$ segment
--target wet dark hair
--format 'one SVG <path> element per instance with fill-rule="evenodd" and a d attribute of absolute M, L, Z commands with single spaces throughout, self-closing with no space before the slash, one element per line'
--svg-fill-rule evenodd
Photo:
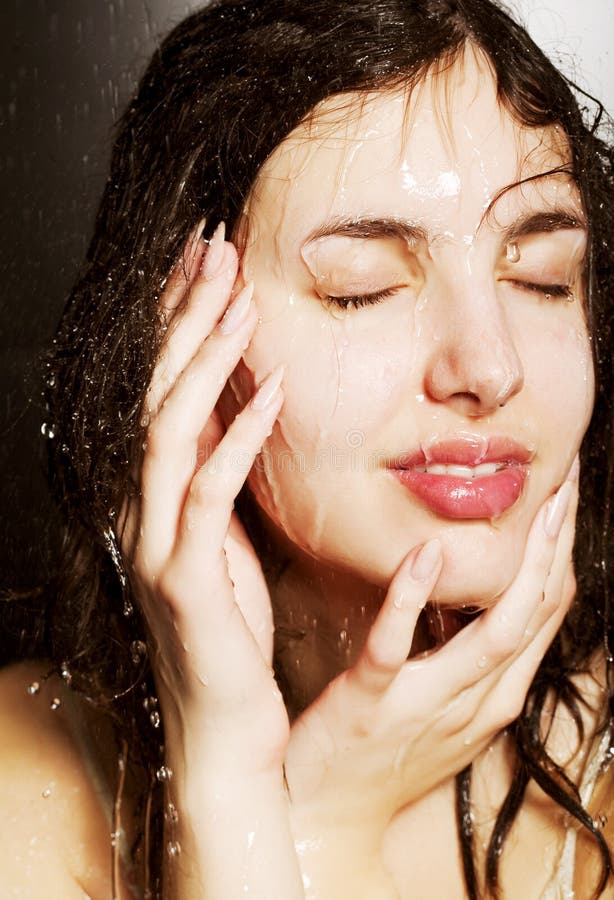
<path fill-rule="evenodd" d="M 63 519 L 63 547 L 48 594 L 44 648 L 55 664 L 70 667 L 72 685 L 109 712 L 133 759 L 153 786 L 160 761 L 162 730 L 142 703 L 152 692 L 143 625 L 116 551 L 115 522 L 124 497 L 137 492 L 133 479 L 142 454 L 141 408 L 163 332 L 157 303 L 167 276 L 196 223 L 205 215 L 209 229 L 223 219 L 233 230 L 259 170 L 274 148 L 323 100 L 336 93 L 411 86 L 433 68 L 452 64 L 469 42 L 484 51 L 495 74 L 501 104 L 527 127 L 558 124 L 568 136 L 571 152 L 570 170 L 580 188 L 590 227 L 586 272 L 587 303 L 597 380 L 595 411 L 582 448 L 581 498 L 576 545 L 578 599 L 538 670 L 522 711 L 509 730 L 517 751 L 515 779 L 496 821 L 487 854 L 485 885 L 496 895 L 498 858 L 531 778 L 592 834 L 600 849 L 604 869 L 596 892 L 602 892 L 611 873 L 611 860 L 601 830 L 581 805 L 578 790 L 548 755 L 538 726 L 548 696 L 570 709 L 582 737 L 581 703 L 571 676 L 587 670 L 596 650 L 604 648 L 608 673 L 607 728 L 613 714 L 610 589 L 612 468 L 612 252 L 608 243 L 613 197 L 612 152 L 597 132 L 598 109 L 574 89 L 501 6 L 483 0 L 225 0 L 187 17 L 160 45 L 120 123 L 110 173 L 85 265 L 65 308 L 48 362 L 47 395 L 53 439 L 50 443 L 50 479 Z M 473 850 L 469 768 L 457 777 L 457 812 L 466 886 L 471 899 L 479 893 Z M 159 876 L 161 815 L 136 855 L 147 855 Z M 155 876 L 150 888 L 161 890 Z"/>

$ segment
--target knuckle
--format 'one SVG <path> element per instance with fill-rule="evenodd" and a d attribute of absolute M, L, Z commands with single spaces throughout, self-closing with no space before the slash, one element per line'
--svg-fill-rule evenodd
<path fill-rule="evenodd" d="M 363 653 L 363 658 L 364 662 L 369 669 L 376 670 L 381 673 L 387 675 L 393 674 L 397 670 L 397 666 L 384 642 L 375 637 L 368 640 Z"/>
<path fill-rule="evenodd" d="M 515 652 L 519 643 L 519 636 L 516 629 L 509 626 L 504 628 L 498 623 L 500 627 L 492 628 L 488 636 L 488 654 L 487 658 L 489 662 L 493 662 L 498 665 L 503 662 Z"/>
<path fill-rule="evenodd" d="M 497 729 L 500 730 L 512 724 L 520 715 L 524 706 L 524 696 L 511 694 L 503 700 L 497 709 L 496 720 Z"/>

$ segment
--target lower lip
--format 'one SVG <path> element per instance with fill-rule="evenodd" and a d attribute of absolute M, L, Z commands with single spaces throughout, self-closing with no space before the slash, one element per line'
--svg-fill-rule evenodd
<path fill-rule="evenodd" d="M 455 476 L 430 474 L 411 469 L 393 469 L 392 472 L 406 488 L 436 514 L 449 518 L 456 519 L 490 519 L 501 515 L 513 505 L 521 495 L 528 470 L 523 465 L 507 465 L 494 474 L 471 479 Z"/>

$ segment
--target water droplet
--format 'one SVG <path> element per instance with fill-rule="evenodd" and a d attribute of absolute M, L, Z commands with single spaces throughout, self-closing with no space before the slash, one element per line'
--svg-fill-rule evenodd
<path fill-rule="evenodd" d="M 520 253 L 518 244 L 515 242 L 509 242 L 506 248 L 506 258 L 509 262 L 514 263 L 518 262 L 520 258 Z"/>
<path fill-rule="evenodd" d="M 156 771 L 156 777 L 158 781 L 163 782 L 167 782 L 171 780 L 172 776 L 172 770 L 168 767 L 163 765 Z"/>
<path fill-rule="evenodd" d="M 160 714 L 155 710 L 150 713 L 150 719 L 151 725 L 155 728 L 159 728 L 161 720 L 160 719 Z"/>
<path fill-rule="evenodd" d="M 131 602 L 126 598 L 124 598 L 123 611 L 123 615 L 127 618 L 133 615 L 134 611 L 134 608 Z M 122 576 L 125 580 L 125 574 L 124 576 L 122 572 Z"/>
<path fill-rule="evenodd" d="M 177 810 L 175 806 L 171 801 L 167 805 L 165 812 L 165 818 L 167 822 L 173 825 L 177 825 L 179 817 Z"/>
<path fill-rule="evenodd" d="M 176 841 L 169 841 L 167 845 L 167 852 L 170 857 L 176 857 L 180 854 L 181 850 L 180 844 Z"/>
<path fill-rule="evenodd" d="M 52 788 L 53 787 L 49 786 L 42 791 L 42 796 L 45 800 L 46 799 L 50 797 L 52 792 Z"/>
<path fill-rule="evenodd" d="M 70 685 L 72 681 L 72 674 L 69 669 L 66 663 L 63 663 L 61 667 L 61 672 L 60 670 L 61 677 L 66 684 Z"/>
<path fill-rule="evenodd" d="M 146 646 L 144 642 L 140 640 L 135 640 L 130 644 L 130 648 L 131 658 L 134 665 L 138 665 L 146 653 Z"/>
<path fill-rule="evenodd" d="M 50 705 L 50 709 L 53 711 L 57 710 L 61 705 L 61 699 L 57 697 L 54 697 Z"/>
<path fill-rule="evenodd" d="M 486 656 L 481 656 L 477 663 L 478 668 L 483 669 L 487 666 L 487 660 Z"/>
<path fill-rule="evenodd" d="M 53 425 L 49 424 L 50 423 L 43 422 L 41 426 L 41 434 L 48 439 L 51 440 L 55 438 L 55 431 Z"/>
<path fill-rule="evenodd" d="M 37 695 L 40 691 L 40 684 L 38 681 L 34 681 L 27 687 L 27 693 L 31 696 Z"/>

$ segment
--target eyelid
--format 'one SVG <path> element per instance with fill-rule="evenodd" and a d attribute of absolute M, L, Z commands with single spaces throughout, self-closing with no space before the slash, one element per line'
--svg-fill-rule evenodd
<path fill-rule="evenodd" d="M 521 279 L 503 279 L 515 286 L 533 293 L 538 293 L 547 296 L 568 299 L 572 293 L 572 285 L 569 283 L 546 283 L 526 281 Z"/>
<path fill-rule="evenodd" d="M 402 286 L 393 286 L 378 291 L 365 294 L 339 296 L 327 294 L 322 298 L 327 302 L 342 308 L 348 308 L 352 307 L 357 308 L 376 304 L 393 295 Z"/>

